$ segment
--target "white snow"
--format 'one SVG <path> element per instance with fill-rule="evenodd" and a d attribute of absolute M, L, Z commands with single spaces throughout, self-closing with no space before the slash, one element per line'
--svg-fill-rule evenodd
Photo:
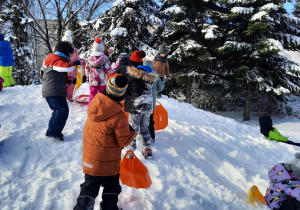
<path fill-rule="evenodd" d="M 238 115 L 233 119 L 197 109 L 190 105 L 163 96 L 160 102 L 168 110 L 169 122 L 167 129 L 156 132 L 156 142 L 153 148 L 153 160 L 143 160 L 141 153 L 141 142 L 138 138 L 138 149 L 136 154 L 148 169 L 152 180 L 152 186 L 148 189 L 134 189 L 123 185 L 118 205 L 124 209 L 140 210 L 144 209 L 169 210 L 173 209 L 222 210 L 238 210 L 245 209 L 250 210 L 255 208 L 247 203 L 248 190 L 254 183 L 264 195 L 268 185 L 268 171 L 274 165 L 280 162 L 290 162 L 295 152 L 300 151 L 297 147 L 267 140 L 260 134 L 257 117 L 252 117 L 251 121 L 241 123 L 242 116 Z M 80 189 L 80 185 L 84 180 L 81 166 L 82 144 L 82 132 L 86 117 L 86 107 L 78 104 L 69 102 L 70 114 L 64 130 L 65 142 L 61 142 L 45 137 L 48 121 L 52 113 L 41 93 L 41 85 L 36 86 L 18 86 L 6 88 L 0 94 L 0 210 L 50 210 L 73 209 Z M 299 119 L 273 119 L 273 123 L 279 131 L 293 141 L 300 142 Z M 88 85 L 84 84 L 79 91 L 83 93 L 88 93 Z M 98 210 L 102 191 L 96 200 L 95 209 Z M 259 209 L 269 209 L 265 206 Z"/>

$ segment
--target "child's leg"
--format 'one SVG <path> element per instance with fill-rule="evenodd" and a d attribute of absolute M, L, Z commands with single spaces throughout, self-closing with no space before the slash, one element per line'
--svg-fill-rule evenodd
<path fill-rule="evenodd" d="M 142 117 L 140 125 L 140 133 L 143 139 L 143 145 L 144 149 L 151 149 L 151 139 L 149 130 L 148 126 L 149 127 L 150 114 L 146 114 L 142 115 Z"/>
<path fill-rule="evenodd" d="M 71 100 L 72 99 L 75 86 L 73 83 L 71 84 L 66 86 L 67 96 L 67 100 Z"/>
<path fill-rule="evenodd" d="M 85 182 L 80 185 L 81 188 L 80 193 L 77 199 L 77 203 L 75 207 L 74 206 L 74 210 L 78 210 L 93 209 L 95 201 L 95 199 L 98 195 L 101 184 L 101 177 L 92 176 L 87 174 L 85 174 Z"/>
<path fill-rule="evenodd" d="M 101 209 L 104 210 L 117 210 L 118 208 L 117 204 L 118 202 L 118 196 L 121 192 L 121 187 L 119 183 L 119 174 L 115 176 L 102 177 L 103 181 L 102 182 L 102 186 L 104 187 L 102 195 Z"/>
<path fill-rule="evenodd" d="M 88 105 L 89 106 L 92 100 L 96 95 L 98 92 L 98 86 L 90 86 L 90 95 Z"/>
<path fill-rule="evenodd" d="M 136 133 L 136 135 L 134 139 L 131 143 L 130 145 L 130 149 L 136 149 L 136 138 L 138 134 L 140 126 L 140 123 L 142 119 L 142 115 L 140 114 L 129 114 L 129 123 L 135 131 Z"/>
<path fill-rule="evenodd" d="M 104 94 L 104 91 L 106 86 L 99 86 L 99 92 L 103 94 Z"/>
<path fill-rule="evenodd" d="M 150 116 L 149 123 L 149 128 L 148 126 L 150 134 L 150 135 L 154 143 L 155 139 L 155 132 L 154 125 L 155 123 L 153 119 L 153 112 Z"/>

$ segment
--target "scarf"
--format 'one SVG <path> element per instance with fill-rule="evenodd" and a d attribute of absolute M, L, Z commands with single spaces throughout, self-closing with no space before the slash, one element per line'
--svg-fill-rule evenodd
<path fill-rule="evenodd" d="M 54 54 L 66 59 L 70 62 L 70 58 L 64 54 L 60 52 L 56 51 L 55 50 Z"/>
<path fill-rule="evenodd" d="M 156 56 L 157 60 L 161 62 L 162 63 L 167 63 L 168 61 L 167 55 L 165 55 L 165 57 L 160 56 L 160 54 L 157 54 Z"/>

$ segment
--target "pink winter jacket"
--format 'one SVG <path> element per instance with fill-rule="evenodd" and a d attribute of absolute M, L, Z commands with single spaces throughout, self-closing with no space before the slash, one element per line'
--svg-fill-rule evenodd
<path fill-rule="evenodd" d="M 106 86 L 107 82 L 107 77 L 106 73 L 113 74 L 114 74 L 113 68 L 112 70 L 107 56 L 102 53 L 100 53 L 100 56 L 90 56 L 87 60 L 86 66 L 85 69 L 85 73 L 88 78 L 90 86 Z"/>

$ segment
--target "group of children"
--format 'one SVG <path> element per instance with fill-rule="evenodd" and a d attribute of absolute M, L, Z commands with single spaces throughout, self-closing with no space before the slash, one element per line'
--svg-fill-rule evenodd
<path fill-rule="evenodd" d="M 136 134 L 140 134 L 142 138 L 142 153 L 147 159 L 153 155 L 150 147 L 154 145 L 155 137 L 153 115 L 156 103 L 156 94 L 164 89 L 164 85 L 162 73 L 156 72 L 155 68 L 168 73 L 166 77 L 170 77 L 166 56 L 166 46 L 162 45 L 159 50 L 159 54 L 153 60 L 145 59 L 146 53 L 142 50 L 133 52 L 130 57 L 127 53 L 121 53 L 114 67 L 110 64 L 109 59 L 105 52 L 105 47 L 103 42 L 100 38 L 96 38 L 89 52 L 89 56 L 85 59 L 81 59 L 78 55 L 78 51 L 73 45 L 71 33 L 67 31 L 60 42 L 54 47 L 54 52 L 47 56 L 41 69 L 41 75 L 43 79 L 42 93 L 53 112 L 45 135 L 63 141 L 64 137 L 62 131 L 66 123 L 69 112 L 67 100 L 72 99 L 73 84 L 77 74 L 77 65 L 82 65 L 85 70 L 85 75 L 89 83 L 90 93 L 87 112 L 87 119 L 83 131 L 83 146 L 82 165 L 85 176 L 85 181 L 82 185 L 75 209 L 86 209 L 94 205 L 94 201 L 98 194 L 100 186 L 104 187 L 100 209 L 118 209 L 117 203 L 121 188 L 119 181 L 119 174 L 122 149 L 131 150 L 136 150 Z M 124 110 L 129 114 L 129 118 L 122 110 L 123 106 L 120 102 L 124 100 Z M 115 75 L 109 80 L 107 74 Z"/>

